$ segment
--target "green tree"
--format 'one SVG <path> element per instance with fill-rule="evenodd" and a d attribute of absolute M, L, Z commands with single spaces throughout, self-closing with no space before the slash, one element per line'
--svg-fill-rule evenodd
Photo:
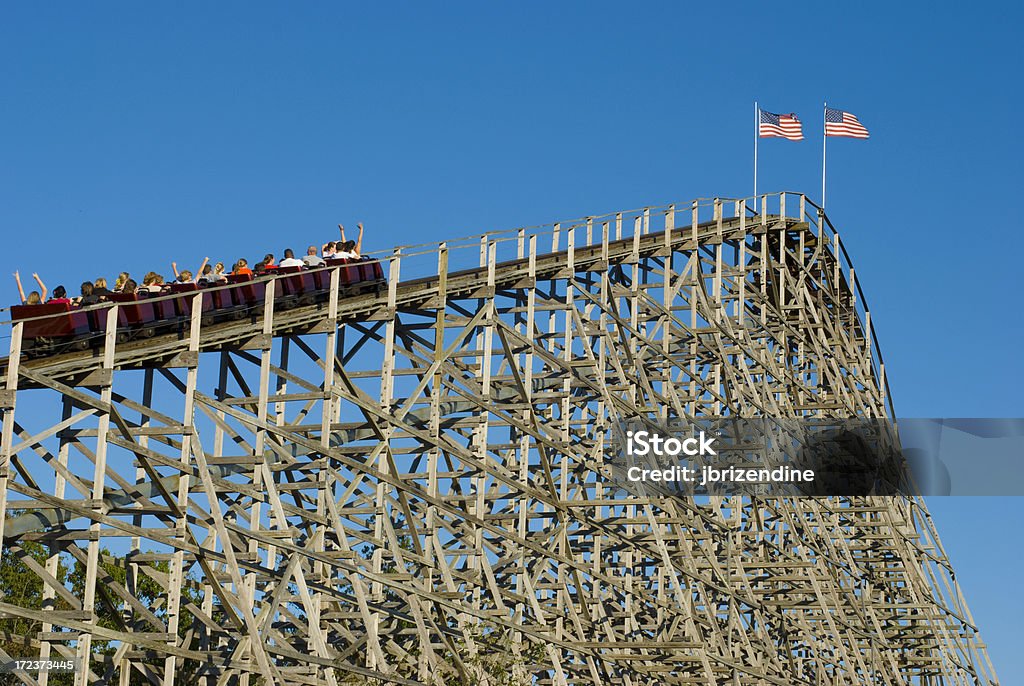
<path fill-rule="evenodd" d="M 44 581 L 30 566 L 30 561 L 43 567 L 51 553 L 44 545 L 34 541 L 12 541 L 4 546 L 0 561 L 0 595 L 4 603 L 31 610 L 43 610 Z M 21 617 L 5 616 L 0 618 L 0 647 L 12 658 L 37 658 L 39 654 L 39 644 L 36 636 L 43 626 L 40 621 Z M 56 578 L 62 584 L 66 582 L 68 569 L 65 558 L 59 557 Z M 53 675 L 51 682 L 55 686 L 63 686 L 71 683 L 70 675 Z M 67 603 L 58 596 L 48 604 L 50 609 L 63 610 L 68 609 Z M 1 685 L 20 683 L 13 674 L 1 674 L 0 681 Z"/>
<path fill-rule="evenodd" d="M 101 549 L 95 610 L 99 626 L 119 630 L 131 623 L 131 609 L 128 603 L 109 589 L 114 583 L 131 589 L 135 597 L 163 622 L 167 621 L 166 587 L 157 579 L 165 579 L 170 571 L 170 563 L 166 561 L 138 564 L 138 574 L 131 588 L 128 581 L 130 563 L 128 557 L 112 554 L 108 549 Z M 32 610 L 43 610 L 44 581 L 30 566 L 31 562 L 43 567 L 51 552 L 43 545 L 33 541 L 8 541 L 0 558 L 0 599 L 5 603 Z M 12 658 L 38 658 L 39 643 L 36 637 L 42 628 L 42 621 L 18 617 L 0 617 L 0 647 Z M 87 570 L 82 552 L 74 556 L 63 552 L 58 559 L 58 568 L 55 578 L 77 598 L 83 598 Z M 198 581 L 189 573 L 182 584 L 181 606 L 201 603 Z M 198 640 L 197 634 L 191 631 L 194 620 L 192 613 L 184 611 L 179 614 L 178 636 L 193 642 Z M 92 643 L 93 654 L 99 661 L 114 654 L 118 643 L 95 638 Z M 194 660 L 182 660 L 176 667 L 177 673 L 187 682 L 200 666 Z M 53 673 L 48 682 L 54 686 L 64 686 L 73 682 L 73 675 Z M 47 604 L 49 609 L 60 610 L 72 609 L 59 595 Z M 130 682 L 134 686 L 150 683 L 139 672 L 133 671 Z M 12 674 L 0 674 L 0 685 L 20 683 Z M 163 669 L 163 663 L 160 657 L 153 666 Z M 143 631 L 158 631 L 157 627 L 147 626 Z M 215 608 L 215 618 L 220 614 Z"/>

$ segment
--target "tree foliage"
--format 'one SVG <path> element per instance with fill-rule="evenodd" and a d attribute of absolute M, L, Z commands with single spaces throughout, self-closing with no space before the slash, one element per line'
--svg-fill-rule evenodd
<path fill-rule="evenodd" d="M 128 556 L 113 554 L 105 548 L 100 550 L 95 612 L 99 626 L 116 630 L 131 628 L 134 621 L 132 608 L 126 600 L 111 590 L 115 585 L 125 588 L 157 617 L 165 628 L 158 628 L 149 623 L 137 629 L 146 632 L 167 631 L 167 589 L 164 584 L 172 568 L 167 560 L 135 565 L 134 575 Z M 74 609 L 59 595 L 44 603 L 44 581 L 32 568 L 32 562 L 43 568 L 52 553 L 45 545 L 32 541 L 17 541 L 5 546 L 0 557 L 0 591 L 2 602 L 30 610 L 51 610 L 64 611 Z M 0 615 L 0 647 L 13 659 L 37 659 L 40 654 L 39 634 L 43 623 L 37 619 Z M 55 579 L 76 598 L 83 599 L 87 572 L 85 552 L 80 549 L 75 556 L 67 552 L 59 553 Z M 91 648 L 94 662 L 93 669 L 102 672 L 102 663 L 109 663 L 120 643 L 94 637 Z M 200 602 L 197 579 L 187 576 L 181 587 L 181 605 Z M 195 641 L 195 633 L 191 632 L 193 617 L 190 612 L 180 612 L 177 636 Z M 48 683 L 57 686 L 73 683 L 73 674 L 52 673 Z M 178 662 L 177 672 L 186 678 L 200 666 L 193 661 Z M 140 686 L 150 682 L 133 669 L 131 684 Z M 19 683 L 12 674 L 0 675 L 0 685 Z M 54 621 L 53 631 L 60 631 L 59 619 Z M 69 632 L 69 642 L 77 636 L 77 632 Z M 52 652 L 51 659 L 59 659 L 59 654 Z M 163 668 L 162 659 L 156 667 Z"/>

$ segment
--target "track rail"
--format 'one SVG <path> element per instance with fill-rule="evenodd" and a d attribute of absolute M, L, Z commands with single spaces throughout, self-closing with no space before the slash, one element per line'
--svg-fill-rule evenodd
<path fill-rule="evenodd" d="M 744 235 L 781 229 L 811 232 L 808 222 L 777 216 L 767 216 L 755 224 L 745 216 L 701 223 L 694 232 L 693 227 L 677 226 L 666 241 L 664 230 L 573 249 L 574 272 L 598 271 L 615 264 L 622 264 L 637 254 L 644 257 L 663 255 L 669 250 L 693 250 L 699 245 L 706 245 L 709 240 L 734 240 Z M 188 332 L 183 331 L 117 345 L 114 362 L 115 369 L 169 366 L 182 366 L 181 355 L 188 350 Z M 91 375 L 102 366 L 101 352 L 93 349 L 21 362 L 23 368 L 72 385 L 91 385 L 96 379 Z M 268 343 L 262 336 L 253 334 L 263 317 L 256 312 L 238 322 L 229 322 L 203 327 L 200 342 L 201 353 L 226 349 L 259 349 Z M 387 290 L 345 297 L 338 304 L 338 322 L 372 320 L 388 308 Z M 423 307 L 438 298 L 441 276 L 434 275 L 401 281 L 397 286 L 395 301 L 399 309 Z M 323 322 L 324 303 L 274 313 L 274 336 L 304 331 Z M 471 297 L 478 292 L 483 293 L 488 267 L 477 267 L 448 273 L 446 296 L 454 298 Z M 495 267 L 495 287 L 499 289 L 522 286 L 529 277 L 529 257 L 499 262 Z M 568 250 L 536 255 L 536 280 L 566 278 Z M 0 362 L 0 375 L 6 374 L 8 360 L 4 357 Z M 104 312 L 117 304 L 104 304 L 91 308 Z M 285 277 L 258 278 L 263 282 Z"/>

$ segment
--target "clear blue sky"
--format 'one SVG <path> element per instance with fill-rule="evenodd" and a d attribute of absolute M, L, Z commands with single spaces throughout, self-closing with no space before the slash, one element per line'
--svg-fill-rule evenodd
<path fill-rule="evenodd" d="M 829 214 L 841 231 L 871 304 L 900 416 L 1024 416 L 1021 394 L 1021 186 L 1020 5 L 974 2 L 962 9 L 919 3 L 740 5 L 728 10 L 688 8 L 685 3 L 647 3 L 641 11 L 619 3 L 313 3 L 105 3 L 8 4 L 0 28 L 0 123 L 0 226 L 9 245 L 0 254 L 8 301 L 17 297 L 9 273 L 39 271 L 51 288 L 118 272 L 170 271 L 170 259 L 193 266 L 206 256 L 227 261 L 326 240 L 337 222 L 367 222 L 367 248 L 432 240 L 705 196 L 739 196 L 751 193 L 752 101 L 774 112 L 796 112 L 805 122 L 806 142 L 764 140 L 761 148 L 760 190 L 792 189 L 820 195 L 821 102 L 854 112 L 873 133 L 870 141 L 832 140 L 829 151 Z M 1024 665 L 1010 621 L 1024 612 L 1011 564 L 1022 564 L 1019 499 L 947 499 L 931 504 L 1004 683 L 1024 681 Z M 998 540 L 984 528 L 1001 517 Z"/>

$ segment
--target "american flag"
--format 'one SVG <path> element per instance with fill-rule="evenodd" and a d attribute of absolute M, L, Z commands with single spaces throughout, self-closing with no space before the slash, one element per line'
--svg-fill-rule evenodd
<path fill-rule="evenodd" d="M 796 141 L 803 140 L 802 125 L 795 114 L 776 114 L 760 110 L 758 133 L 760 137 L 780 137 Z"/>
<path fill-rule="evenodd" d="M 864 139 L 869 138 L 868 130 L 863 126 L 853 114 L 839 110 L 825 107 L 825 136 L 833 136 L 850 137 Z"/>

